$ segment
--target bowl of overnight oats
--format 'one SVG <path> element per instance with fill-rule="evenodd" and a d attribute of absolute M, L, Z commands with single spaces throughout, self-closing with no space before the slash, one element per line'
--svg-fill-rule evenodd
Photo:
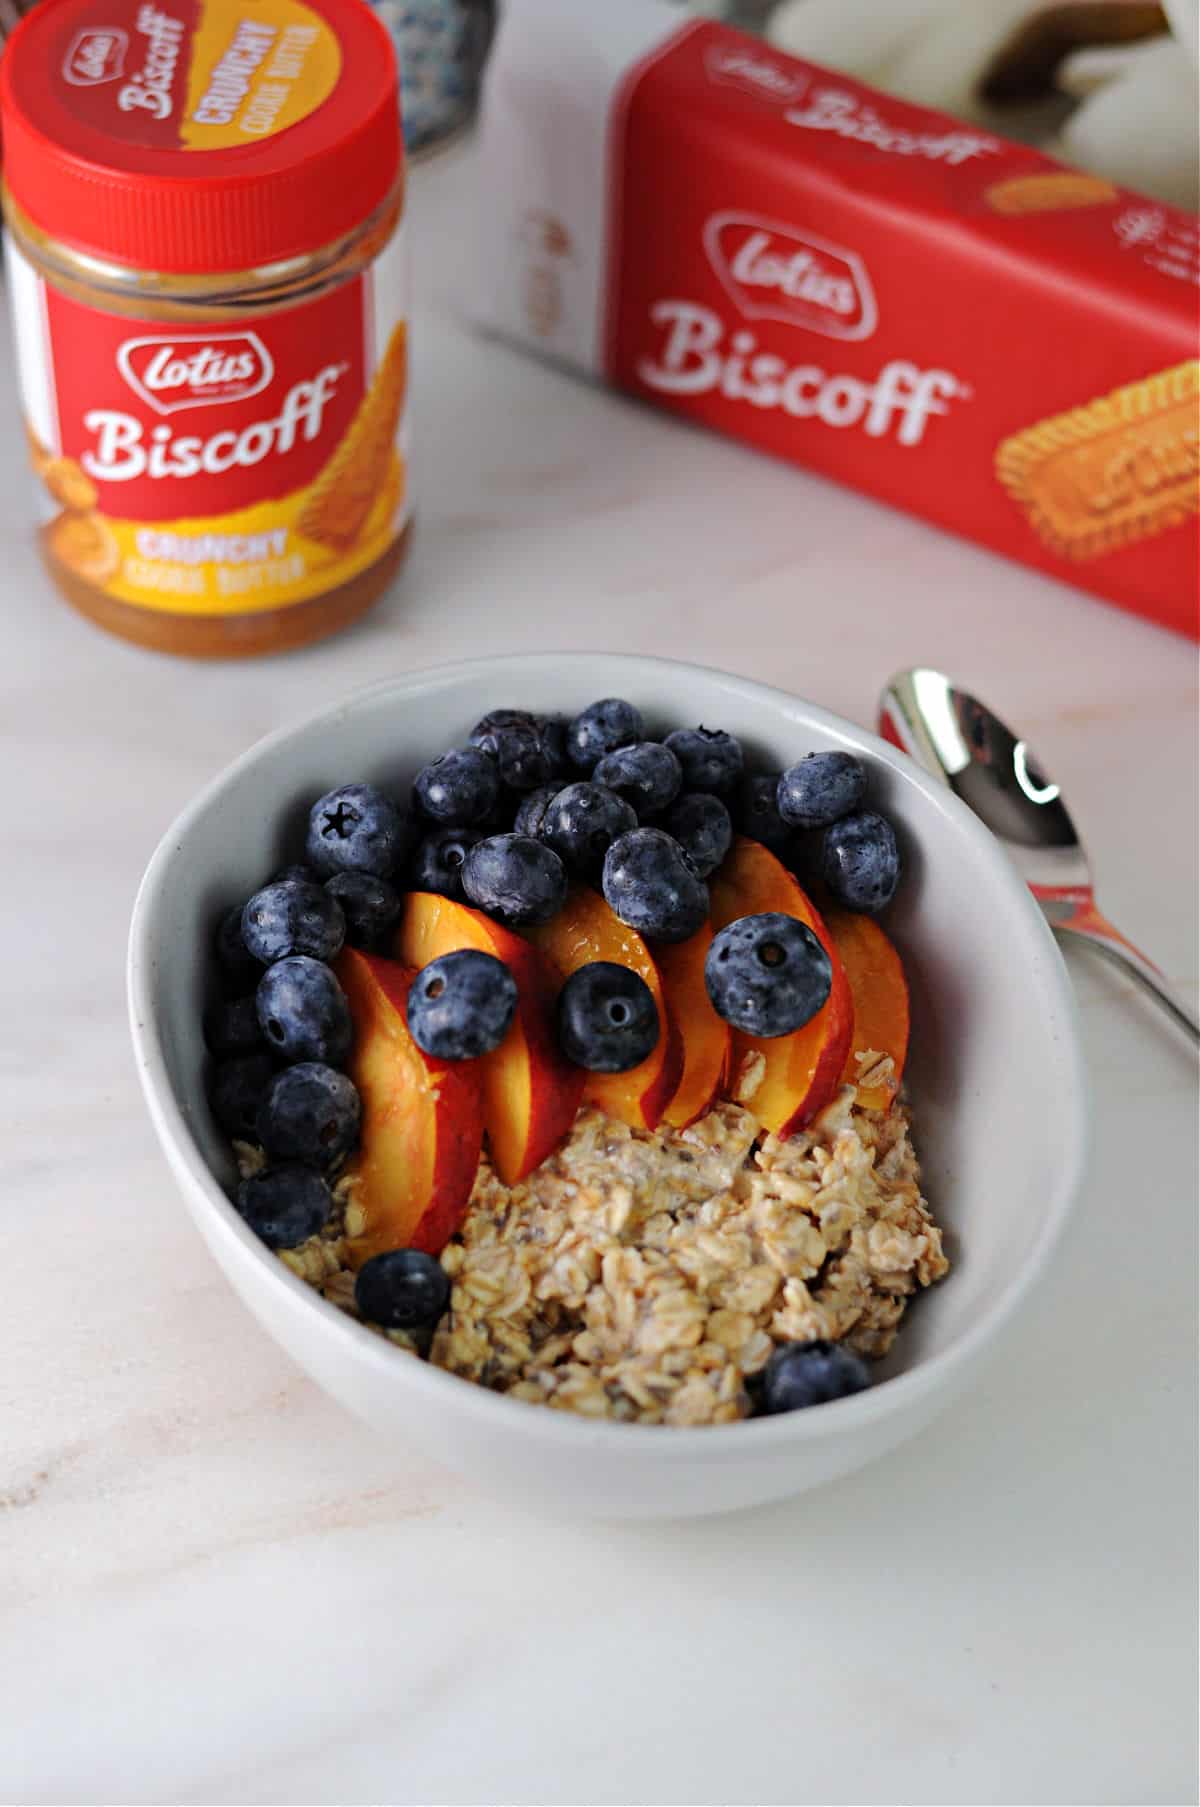
<path fill-rule="evenodd" d="M 638 1517 L 712 1512 L 783 1497 L 850 1469 L 908 1437 L 963 1388 L 1042 1268 L 1079 1183 L 1086 1127 L 1074 1004 L 1050 932 L 998 845 L 960 803 L 891 747 L 819 708 L 750 681 L 668 661 L 604 655 L 533 655 L 449 666 L 383 684 L 250 750 L 189 806 L 153 856 L 135 906 L 128 977 L 135 1049 L 152 1119 L 198 1228 L 244 1301 L 305 1371 L 397 1448 L 419 1447 L 493 1490 L 550 1511 Z"/>

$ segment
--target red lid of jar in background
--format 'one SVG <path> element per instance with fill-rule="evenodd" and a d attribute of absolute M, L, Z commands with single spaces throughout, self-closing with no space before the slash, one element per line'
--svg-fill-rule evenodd
<path fill-rule="evenodd" d="M 402 156 L 395 57 L 388 32 L 363 0 L 42 0 L 15 31 L 0 63 L 0 108 L 6 186 L 15 203 L 39 230 L 79 251 L 151 271 L 190 273 L 242 270 L 304 254 L 351 232 L 383 201 L 396 179 Z"/>

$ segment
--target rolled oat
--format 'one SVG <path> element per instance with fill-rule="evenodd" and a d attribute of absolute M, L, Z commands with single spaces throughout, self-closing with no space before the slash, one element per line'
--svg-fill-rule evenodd
<path fill-rule="evenodd" d="M 764 1133 L 747 1107 L 723 1102 L 687 1130 L 636 1131 L 592 1108 L 582 1110 L 564 1144 L 520 1185 L 506 1189 L 484 1158 L 461 1230 L 441 1258 L 453 1284 L 450 1307 L 435 1332 L 427 1356 L 440 1367 L 515 1398 L 615 1421 L 696 1425 L 735 1421 L 753 1409 L 748 1387 L 781 1340 L 842 1339 L 864 1357 L 886 1354 L 910 1297 L 948 1272 L 941 1234 L 922 1195 L 907 1111 L 899 1102 L 888 1114 L 862 1108 L 848 1085 L 806 1131 L 787 1139 Z M 337 1210 L 323 1233 L 280 1258 L 343 1310 L 355 1311 L 345 1232 L 356 1210 L 347 1184 L 335 1189 Z"/>

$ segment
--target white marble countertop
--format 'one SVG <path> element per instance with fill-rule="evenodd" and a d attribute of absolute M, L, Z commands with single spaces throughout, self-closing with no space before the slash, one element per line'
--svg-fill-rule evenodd
<path fill-rule="evenodd" d="M 0 1797 L 7 1802 L 573 1803 L 1182 1802 L 1194 1799 L 1195 1065 L 1189 1052 L 1108 969 L 1074 962 L 1097 1103 L 1093 1173 L 1053 1271 L 981 1386 L 922 1438 L 857 1476 L 797 1502 L 735 1519 L 639 1529 L 539 1523 L 500 1508 L 403 1450 L 382 1448 L 290 1366 L 220 1279 L 176 1197 L 137 1091 L 123 1011 L 124 936 L 136 882 L 155 841 L 196 788 L 258 736 L 369 680 L 467 652 L 555 646 L 680 653 L 783 684 L 864 722 L 895 667 L 938 662 L 1023 727 L 1059 778 L 1092 844 L 1110 914 L 1196 993 L 1196 655 L 1191 645 L 872 504 L 475 341 L 451 320 L 445 259 L 463 235 L 461 150 L 414 174 L 421 521 L 405 577 L 367 623 L 327 645 L 272 662 L 206 666 L 146 655 L 94 631 L 55 600 L 32 555 L 10 374 L 0 460 L 5 586 L 0 724 L 5 749 L 3 1334 L 0 1338 Z"/>

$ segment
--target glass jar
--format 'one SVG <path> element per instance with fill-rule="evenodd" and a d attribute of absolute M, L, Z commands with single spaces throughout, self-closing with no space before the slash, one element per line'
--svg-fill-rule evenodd
<path fill-rule="evenodd" d="M 38 483 L 38 538 L 56 585 L 76 608 L 115 633 L 163 651 L 216 656 L 274 651 L 320 638 L 363 614 L 387 585 L 406 549 L 409 521 L 403 183 L 395 62 L 386 31 L 354 0 L 214 0 L 43 0 L 15 33 L 0 69 L 9 282 L 30 461 Z"/>

